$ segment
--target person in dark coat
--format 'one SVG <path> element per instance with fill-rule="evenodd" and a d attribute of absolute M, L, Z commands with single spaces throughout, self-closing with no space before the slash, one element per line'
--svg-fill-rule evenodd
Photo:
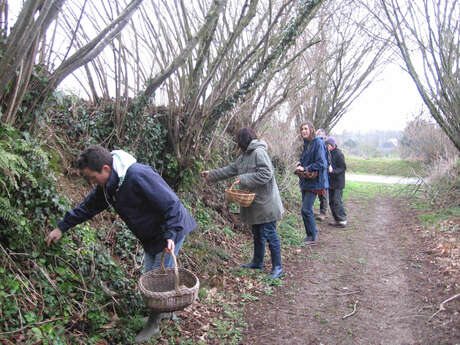
<path fill-rule="evenodd" d="M 311 122 L 306 122 L 301 125 L 301 136 L 304 142 L 304 148 L 299 161 L 297 164 L 295 172 L 299 177 L 299 184 L 302 195 L 302 206 L 301 211 L 306 233 L 305 244 L 309 245 L 314 244 L 318 237 L 318 232 L 316 226 L 313 210 L 313 206 L 318 194 L 325 194 L 329 186 L 328 172 L 327 151 L 325 143 L 320 136 L 315 136 L 315 130 Z"/>
<path fill-rule="evenodd" d="M 345 227 L 347 224 L 347 216 L 342 202 L 343 190 L 345 187 L 345 177 L 346 165 L 343 153 L 337 146 L 335 139 L 331 137 L 326 139 L 326 144 L 331 155 L 331 166 L 329 169 L 329 179 L 330 183 L 329 192 L 329 204 L 334 221 L 330 225 L 341 227 Z"/>
<path fill-rule="evenodd" d="M 95 188 L 90 192 L 81 204 L 66 213 L 64 217 L 58 224 L 58 228 L 51 231 L 46 238 L 47 246 L 60 240 L 64 232 L 77 225 L 92 218 L 99 213 L 111 207 L 118 213 L 128 227 L 139 240 L 144 248 L 144 272 L 160 267 L 162 254 L 164 250 L 168 253 L 174 252 L 176 257 L 187 234 L 197 227 L 196 222 L 183 205 L 177 196 L 164 180 L 152 167 L 137 163 L 135 158 L 128 153 L 121 150 L 117 150 L 110 152 L 99 146 L 91 146 L 82 153 L 77 161 L 78 167 L 91 184 L 96 184 Z M 151 313 L 146 325 L 136 338 L 137 343 L 146 341 L 158 333 L 160 320 L 166 316 L 159 313 Z M 165 267 L 173 267 L 173 260 L 171 254 L 165 254 Z"/>

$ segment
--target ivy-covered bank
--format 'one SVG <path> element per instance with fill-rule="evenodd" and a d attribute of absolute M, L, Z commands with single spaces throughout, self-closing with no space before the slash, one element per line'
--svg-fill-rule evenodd
<path fill-rule="evenodd" d="M 141 273 L 143 253 L 135 238 L 115 214 L 107 211 L 92 221 L 79 226 L 65 234 L 61 241 L 48 247 L 44 240 L 47 233 L 56 226 L 57 221 L 69 207 L 79 201 L 89 188 L 81 177 L 74 174 L 71 161 L 79 151 L 62 139 L 41 140 L 4 125 L 0 129 L 0 300 L 0 342 L 10 344 L 131 344 L 135 335 L 142 327 L 146 310 L 136 284 Z M 211 189 L 197 179 L 200 163 L 195 163 L 195 171 L 183 172 L 180 196 L 199 224 L 199 228 L 188 237 L 180 257 L 182 265 L 198 273 L 201 283 L 198 300 L 190 311 L 186 311 L 182 316 L 191 319 L 186 324 L 163 324 L 162 338 L 173 343 L 202 343 L 236 344 L 240 341 L 244 324 L 241 313 L 244 301 L 236 291 L 248 296 L 255 287 L 270 294 L 280 282 L 267 280 L 264 274 L 249 276 L 239 268 L 238 262 L 248 260 L 251 254 L 251 237 L 245 226 L 237 221 L 237 206 L 228 208 L 224 200 L 224 185 L 218 184 Z M 291 216 L 285 226 L 280 225 L 281 235 L 300 245 L 302 234 L 296 234 L 289 222 L 299 222 Z M 83 134 L 68 130 L 66 140 L 74 138 L 76 147 L 83 146 Z M 207 165 L 216 166 L 224 164 L 229 158 L 216 156 Z M 175 171 L 166 164 L 164 172 Z M 298 198 L 285 194 L 285 200 Z M 193 330 L 184 332 L 183 327 Z"/>
<path fill-rule="evenodd" d="M 89 337 L 85 343 L 108 337 L 116 344 L 129 337 L 133 326 L 104 330 L 103 326 L 113 320 L 115 315 L 120 318 L 120 324 L 134 322 L 130 315 L 135 315 L 142 305 L 142 300 L 136 292 L 136 283 L 123 261 L 116 263 L 103 243 L 104 231 L 95 231 L 88 225 L 77 227 L 71 236 L 65 236 L 60 244 L 47 247 L 44 241 L 45 234 L 56 225 L 56 220 L 69 206 L 69 202 L 59 194 L 52 167 L 57 158 L 42 145 L 26 133 L 20 133 L 4 125 L 0 129 L 0 206 L 0 303 L 1 307 L 0 320 L 1 330 L 0 339 L 13 344 L 22 342 L 29 343 L 59 344 L 78 343 L 82 341 L 81 336 Z M 119 227 L 126 239 L 122 245 L 136 247 L 135 241 L 127 235 L 128 231 Z M 115 291 L 124 298 L 116 299 L 108 291 Z"/>

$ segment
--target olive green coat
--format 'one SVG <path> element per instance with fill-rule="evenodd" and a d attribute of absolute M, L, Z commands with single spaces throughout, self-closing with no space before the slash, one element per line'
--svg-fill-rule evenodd
<path fill-rule="evenodd" d="M 267 151 L 267 144 L 262 140 L 254 139 L 249 145 L 246 151 L 239 156 L 234 163 L 222 168 L 211 170 L 209 180 L 212 182 L 222 180 L 239 175 L 240 181 L 240 188 L 254 192 L 256 195 L 252 204 L 248 207 L 240 207 L 240 217 L 241 221 L 251 225 L 256 224 L 260 224 L 280 220 L 284 211 L 276 181 L 273 167 Z"/>

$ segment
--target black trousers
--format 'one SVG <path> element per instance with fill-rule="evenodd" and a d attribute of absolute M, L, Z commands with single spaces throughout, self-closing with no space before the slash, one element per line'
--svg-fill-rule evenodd
<path fill-rule="evenodd" d="M 318 196 L 320 204 L 320 214 L 325 215 L 326 215 L 328 206 L 328 196 L 327 198 L 328 193 L 322 194 L 324 195 L 318 194 Z"/>
<path fill-rule="evenodd" d="M 334 220 L 338 222 L 339 221 L 345 221 L 347 220 L 347 216 L 343 205 L 342 199 L 343 193 L 343 189 L 329 189 L 329 204 Z"/>

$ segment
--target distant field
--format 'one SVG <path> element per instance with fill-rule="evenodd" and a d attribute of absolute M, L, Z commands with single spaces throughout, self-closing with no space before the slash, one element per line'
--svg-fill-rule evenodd
<path fill-rule="evenodd" d="M 414 171 L 416 175 L 426 176 L 425 169 L 422 162 L 418 161 L 410 161 L 394 159 L 377 158 L 367 159 L 347 156 L 346 158 L 347 172 L 362 174 L 369 174 L 393 176 L 399 176 L 410 177 L 414 176 Z"/>

